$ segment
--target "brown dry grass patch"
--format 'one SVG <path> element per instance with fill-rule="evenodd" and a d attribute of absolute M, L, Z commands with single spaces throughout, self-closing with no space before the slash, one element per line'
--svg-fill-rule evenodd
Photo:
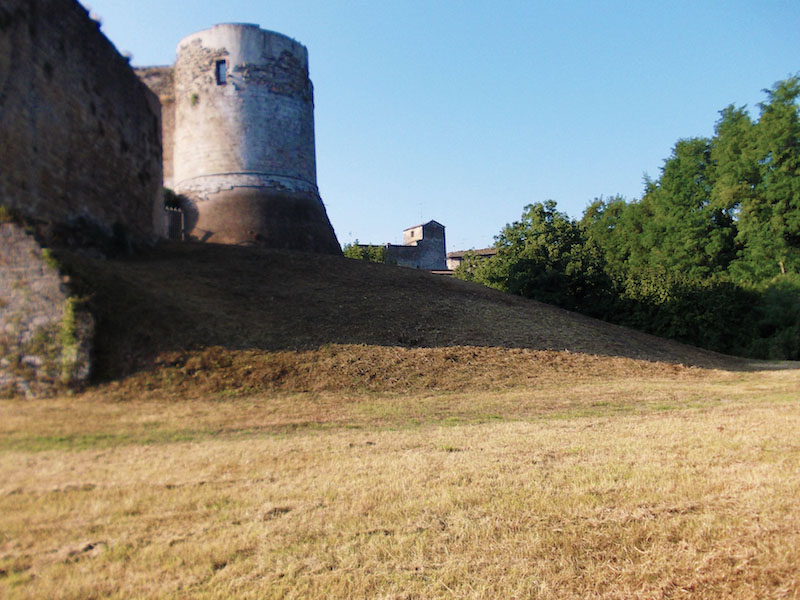
<path fill-rule="evenodd" d="M 668 377 L 683 379 L 706 375 L 703 369 L 665 362 L 654 362 L 618 357 L 608 357 L 579 353 L 511 348 L 460 346 L 441 348 L 413 348 L 378 346 L 329 344 L 317 350 L 289 350 L 269 352 L 258 350 L 229 350 L 218 346 L 195 351 L 167 352 L 155 358 L 156 369 L 138 373 L 101 388 L 104 394 L 125 397 L 142 393 L 178 398 L 201 397 L 209 394 L 242 395 L 264 392 L 338 392 L 418 393 L 424 391 L 493 390 L 532 386 L 566 380 L 574 384 L 600 378 L 607 379 Z"/>

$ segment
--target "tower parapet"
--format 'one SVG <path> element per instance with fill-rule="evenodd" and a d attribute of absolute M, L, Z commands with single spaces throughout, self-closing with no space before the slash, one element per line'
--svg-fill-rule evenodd
<path fill-rule="evenodd" d="M 308 75 L 308 54 L 303 45 L 284 35 L 264 30 L 254 24 L 222 24 L 186 37 L 178 45 L 175 71 L 174 190 L 190 199 L 186 211 L 186 229 L 190 236 L 205 241 L 235 244 L 251 243 L 273 247 L 339 254 L 340 249 L 317 189 L 313 113 L 313 87 Z"/>

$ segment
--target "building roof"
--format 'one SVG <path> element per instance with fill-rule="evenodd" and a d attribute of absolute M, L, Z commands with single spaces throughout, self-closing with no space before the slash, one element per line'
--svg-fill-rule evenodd
<path fill-rule="evenodd" d="M 458 251 L 451 252 L 447 253 L 447 258 L 461 258 L 468 253 L 472 253 L 479 256 L 493 256 L 499 251 L 495 248 L 485 248 L 483 249 L 477 249 Z"/>
<path fill-rule="evenodd" d="M 435 225 L 441 227 L 442 229 L 446 228 L 441 224 L 434 220 L 429 221 L 429 222 L 408 227 L 403 230 L 404 232 L 413 229 L 430 225 Z"/>

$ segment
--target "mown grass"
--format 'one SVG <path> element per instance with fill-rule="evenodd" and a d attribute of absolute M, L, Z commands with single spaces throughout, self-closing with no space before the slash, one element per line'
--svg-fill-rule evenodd
<path fill-rule="evenodd" d="M 239 598 L 791 598 L 800 596 L 800 441 L 800 370 L 744 373 L 705 372 L 701 375 L 631 379 L 598 376 L 574 385 L 557 381 L 506 390 L 410 393 L 276 393 L 172 402 L 160 397 L 122 400 L 102 387 L 83 395 L 32 402 L 2 401 L 0 425 L 0 596 L 19 598 Z"/>

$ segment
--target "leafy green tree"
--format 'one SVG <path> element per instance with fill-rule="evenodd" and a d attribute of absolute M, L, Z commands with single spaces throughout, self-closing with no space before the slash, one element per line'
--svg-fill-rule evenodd
<path fill-rule="evenodd" d="M 715 201 L 722 207 L 736 215 L 738 232 L 736 240 L 740 247 L 739 258 L 732 266 L 732 272 L 739 279 L 756 282 L 789 272 L 800 272 L 800 107 L 797 102 L 800 95 L 800 78 L 794 77 L 777 83 L 771 90 L 765 90 L 769 100 L 759 105 L 761 113 L 757 123 L 750 122 L 743 109 L 726 108 L 717 126 L 716 157 L 720 174 L 720 182 L 714 191 Z"/>
<path fill-rule="evenodd" d="M 600 316 L 606 312 L 611 297 L 609 282 L 604 270 L 601 251 L 597 245 L 586 240 L 580 225 L 558 210 L 555 201 L 527 205 L 520 220 L 506 226 L 495 239 L 496 256 L 483 260 L 469 260 L 456 275 L 482 283 L 496 289 Z"/>
<path fill-rule="evenodd" d="M 721 117 L 716 124 L 711 153 L 716 172 L 716 179 L 711 193 L 713 205 L 733 218 L 743 202 L 753 195 L 760 178 L 759 173 L 754 124 L 745 107 L 737 108 L 731 105 L 720 111 Z"/>
<path fill-rule="evenodd" d="M 651 216 L 644 205 L 638 202 L 627 203 L 622 197 L 617 196 L 605 200 L 601 198 L 597 199 L 586 208 L 580 224 L 588 241 L 597 245 L 603 256 L 606 271 L 613 279 L 623 279 L 630 271 L 638 271 L 647 268 L 647 260 L 649 253 L 643 245 L 643 232 L 646 222 Z"/>
<path fill-rule="evenodd" d="M 505 291 L 502 285 L 495 285 L 491 283 L 491 274 L 496 268 L 497 263 L 494 256 L 490 257 L 483 257 L 478 255 L 472 251 L 467 251 L 462 258 L 460 263 L 453 273 L 456 278 L 468 281 L 477 282 L 487 286 Z"/>
<path fill-rule="evenodd" d="M 674 147 L 671 157 L 665 161 L 661 176 L 655 184 L 650 186 L 642 201 L 650 214 L 643 227 L 644 244 L 649 250 L 648 264 L 650 268 L 661 266 L 696 277 L 704 277 L 725 271 L 734 256 L 734 240 L 736 232 L 731 216 L 712 203 L 712 191 L 716 178 L 711 149 L 711 140 L 704 138 L 692 138 L 679 141 Z"/>
<path fill-rule="evenodd" d="M 497 255 L 487 261 L 469 256 L 455 275 L 500 289 L 715 350 L 771 358 L 800 358 L 800 96 L 800 76 L 776 83 L 760 106 L 760 118 L 753 122 L 745 107 L 730 106 L 722 110 L 712 138 L 679 139 L 656 180 L 647 179 L 642 199 L 630 203 L 619 197 L 595 199 L 578 223 L 556 209 L 555 201 L 527 205 L 521 219 L 505 227 L 496 238 Z"/>
<path fill-rule="evenodd" d="M 732 353 L 744 353 L 755 334 L 756 307 L 759 295 L 724 277 L 701 278 L 677 271 L 657 267 L 628 277 L 621 284 L 618 291 L 621 300 L 615 322 L 661 336 L 721 352 Z"/>

